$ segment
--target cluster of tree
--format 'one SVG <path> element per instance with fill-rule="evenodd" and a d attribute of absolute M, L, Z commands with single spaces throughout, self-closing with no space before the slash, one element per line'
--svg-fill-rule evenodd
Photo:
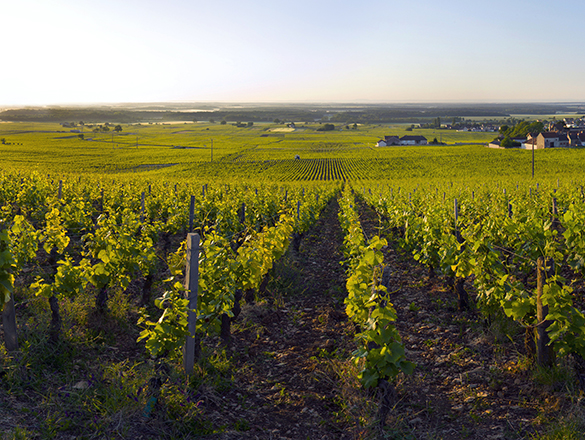
<path fill-rule="evenodd" d="M 526 138 L 529 133 L 535 135 L 546 130 L 543 122 L 535 121 L 536 122 L 520 121 L 516 124 L 512 125 L 502 125 L 499 131 L 499 135 L 497 139 L 501 140 L 499 145 L 503 148 L 511 148 L 520 147 L 519 143 L 513 140 L 513 138 Z"/>
<path fill-rule="evenodd" d="M 430 140 L 429 145 L 446 145 L 446 143 L 442 142 L 440 142 L 436 137 L 431 141 Z"/>
<path fill-rule="evenodd" d="M 332 131 L 335 129 L 335 125 L 333 124 L 328 123 L 324 124 L 316 130 L 319 131 Z"/>
<path fill-rule="evenodd" d="M 546 130 L 545 129 L 543 122 L 536 121 L 534 122 L 522 121 L 513 126 L 505 125 L 501 125 L 499 132 L 501 136 L 510 138 L 521 137 L 526 138 L 529 133 L 540 133 Z"/>
<path fill-rule="evenodd" d="M 96 126 L 97 127 L 89 126 L 87 127 L 93 128 L 92 132 L 96 133 L 103 132 L 109 132 L 110 128 L 109 127 L 113 124 L 105 123 L 107 124 Z M 123 130 L 121 125 L 116 125 L 112 130 L 119 133 Z"/>

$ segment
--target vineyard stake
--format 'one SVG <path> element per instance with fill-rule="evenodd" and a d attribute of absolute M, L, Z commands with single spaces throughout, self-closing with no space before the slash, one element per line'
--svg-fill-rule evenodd
<path fill-rule="evenodd" d="M 59 180 L 58 193 L 58 199 L 61 200 L 62 196 L 62 188 L 63 184 L 62 180 Z"/>
<path fill-rule="evenodd" d="M 13 351 L 18 350 L 17 329 L 15 312 L 13 294 L 11 294 L 10 299 L 5 305 L 2 314 L 2 320 L 4 335 L 5 344 L 7 351 Z"/>
<path fill-rule="evenodd" d="M 246 206 L 244 202 L 243 202 L 240 209 L 238 213 L 239 220 L 241 224 L 243 224 L 245 223 L 246 211 Z"/>
<path fill-rule="evenodd" d="M 144 222 L 145 212 L 145 192 L 142 192 L 141 195 L 141 211 L 140 220 L 142 224 Z"/>
<path fill-rule="evenodd" d="M 534 141 L 532 141 L 532 177 L 534 180 Z"/>
<path fill-rule="evenodd" d="M 186 298 L 189 302 L 188 311 L 188 329 L 189 335 L 187 336 L 183 351 L 183 364 L 185 371 L 188 375 L 192 375 L 195 360 L 199 358 L 200 352 L 196 331 L 197 314 L 196 314 L 198 295 L 198 282 L 199 276 L 198 272 L 199 248 L 200 238 L 199 234 L 193 233 L 189 233 L 187 237 L 186 264 L 186 274 L 185 278 Z"/>
<path fill-rule="evenodd" d="M 554 196 L 553 198 L 552 201 L 552 226 L 555 227 L 559 227 L 558 213 L 557 200 Z"/>
<path fill-rule="evenodd" d="M 189 231 L 190 233 L 193 229 L 194 215 L 195 201 L 195 197 L 193 194 L 190 199 L 190 203 L 189 222 Z"/>
<path fill-rule="evenodd" d="M 455 276 L 455 283 L 454 285 L 455 291 L 458 297 L 458 305 L 460 311 L 469 310 L 469 299 L 468 294 L 464 287 L 465 278 Z M 460 233 L 458 225 L 458 216 L 459 212 L 457 199 L 454 199 L 455 228 L 455 236 L 458 242 L 461 246 L 461 253 L 464 249 L 464 241 Z"/>
<path fill-rule="evenodd" d="M 537 362 L 539 366 L 551 367 L 554 361 L 554 354 L 547 330 L 552 323 L 552 321 L 546 320 L 548 312 L 548 305 L 543 305 L 542 298 L 546 275 L 545 261 L 543 257 L 539 257 L 537 261 L 537 296 L 536 300 L 537 306 L 537 322 L 538 324 L 535 330 L 536 337 Z M 551 264 L 550 271 L 554 270 L 554 262 L 549 259 L 546 263 Z"/>

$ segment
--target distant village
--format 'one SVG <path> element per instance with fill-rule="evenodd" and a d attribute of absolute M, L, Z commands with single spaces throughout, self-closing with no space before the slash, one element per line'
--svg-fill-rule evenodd
<path fill-rule="evenodd" d="M 461 132 L 490 132 L 499 133 L 499 136 L 486 145 L 490 148 L 510 148 L 531 149 L 562 148 L 581 147 L 585 146 L 585 118 L 566 118 L 549 122 L 539 122 L 540 130 L 523 134 L 510 134 L 516 131 L 504 124 L 477 123 L 465 124 L 461 123 L 453 124 L 440 124 L 441 129 L 454 130 Z M 406 135 L 401 137 L 393 135 L 389 135 L 377 141 L 376 147 L 418 145 L 429 145 L 427 138 L 419 135 Z M 526 127 L 534 127 L 536 123 L 529 124 L 524 123 Z M 436 140 L 430 143 L 436 143 Z"/>

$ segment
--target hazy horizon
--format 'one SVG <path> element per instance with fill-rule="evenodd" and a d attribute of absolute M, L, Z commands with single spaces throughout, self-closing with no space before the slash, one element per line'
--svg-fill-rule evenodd
<path fill-rule="evenodd" d="M 4 21 L 0 33 L 5 42 L 3 67 L 0 71 L 0 107 L 177 102 L 241 103 L 354 103 L 358 104 L 509 103 L 572 103 L 585 101 L 585 83 L 581 78 L 585 63 L 578 53 L 578 40 L 585 4 L 572 0 L 560 3 L 514 0 L 476 4 L 457 0 L 446 1 L 416 0 L 408 2 L 369 0 L 359 3 L 325 0 L 319 2 L 303 0 L 290 4 L 258 0 L 248 3 L 225 0 L 210 2 L 179 0 L 158 1 L 116 0 L 93 2 L 86 0 L 23 0 L 2 5 Z"/>
<path fill-rule="evenodd" d="M 332 100 L 328 101 L 314 101 L 306 100 L 300 101 L 286 100 L 264 101 L 196 100 L 150 101 L 118 102 L 53 102 L 34 104 L 0 104 L 0 108 L 24 108 L 28 107 L 32 108 L 69 107 L 87 107 L 114 106 L 124 107 L 156 105 L 174 105 L 178 106 L 191 104 L 212 105 L 222 105 L 226 106 L 233 105 L 262 106 L 282 105 L 286 106 L 290 105 L 307 106 L 318 105 L 375 106 L 395 106 L 404 105 L 423 106 L 427 105 L 432 106 L 483 105 L 585 105 L 585 98 L 584 100 L 564 101 L 551 100 L 529 101 L 509 101 L 505 100 L 497 101 L 462 100 L 456 101 L 448 101 L 444 100 L 436 101 L 384 101 L 362 100 L 348 101 L 342 100 L 336 101 Z"/>

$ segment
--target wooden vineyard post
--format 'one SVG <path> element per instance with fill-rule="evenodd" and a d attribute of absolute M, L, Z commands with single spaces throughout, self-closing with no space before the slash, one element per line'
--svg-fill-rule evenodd
<path fill-rule="evenodd" d="M 194 218 L 195 200 L 195 196 L 193 194 L 190 199 L 190 203 L 189 220 L 188 232 L 192 232 L 193 228 Z"/>
<path fill-rule="evenodd" d="M 142 223 L 144 222 L 145 214 L 145 192 L 142 192 L 141 195 L 141 209 L 140 222 Z"/>
<path fill-rule="evenodd" d="M 457 295 L 458 299 L 458 307 L 460 311 L 467 310 L 469 309 L 469 299 L 468 294 L 464 288 L 465 278 L 459 277 L 455 277 L 455 291 Z M 455 222 L 455 236 L 459 244 L 462 244 L 461 249 L 461 253 L 464 248 L 464 241 L 460 233 L 458 225 L 458 202 L 456 198 L 454 202 Z"/>
<path fill-rule="evenodd" d="M 558 214 L 557 199 L 553 196 L 552 203 L 552 224 L 553 228 L 558 228 L 560 225 L 558 218 Z"/>
<path fill-rule="evenodd" d="M 238 212 L 239 221 L 242 225 L 243 224 L 245 223 L 245 219 L 246 209 L 245 203 L 242 203 L 240 210 Z"/>
<path fill-rule="evenodd" d="M 193 233 L 189 233 L 187 237 L 186 266 L 186 274 L 185 281 L 186 295 L 189 302 L 188 307 L 188 334 L 183 351 L 183 364 L 185 371 L 188 375 L 192 375 L 195 360 L 199 358 L 200 353 L 199 340 L 196 334 L 196 329 L 197 315 L 196 315 L 198 295 L 198 281 L 199 279 L 198 268 L 200 235 Z"/>
<path fill-rule="evenodd" d="M 542 298 L 547 273 L 546 272 L 545 261 L 543 257 L 539 257 L 537 261 L 537 295 L 536 299 L 537 307 L 537 326 L 535 330 L 536 342 L 537 362 L 539 366 L 548 367 L 552 366 L 554 359 L 554 352 L 550 343 L 550 339 L 547 331 L 552 322 L 546 319 L 548 312 L 548 305 L 543 305 Z M 551 271 L 554 270 L 554 263 L 551 259 L 546 262 L 551 265 Z"/>
<path fill-rule="evenodd" d="M 5 344 L 7 351 L 13 351 L 18 350 L 17 328 L 14 304 L 13 294 L 10 294 L 10 300 L 4 306 L 2 314 L 2 323 L 3 327 Z"/>
<path fill-rule="evenodd" d="M 61 200 L 62 196 L 62 190 L 63 184 L 62 180 L 59 180 L 58 191 L 58 199 Z"/>
<path fill-rule="evenodd" d="M 534 139 L 532 139 L 532 177 L 534 180 Z"/>

